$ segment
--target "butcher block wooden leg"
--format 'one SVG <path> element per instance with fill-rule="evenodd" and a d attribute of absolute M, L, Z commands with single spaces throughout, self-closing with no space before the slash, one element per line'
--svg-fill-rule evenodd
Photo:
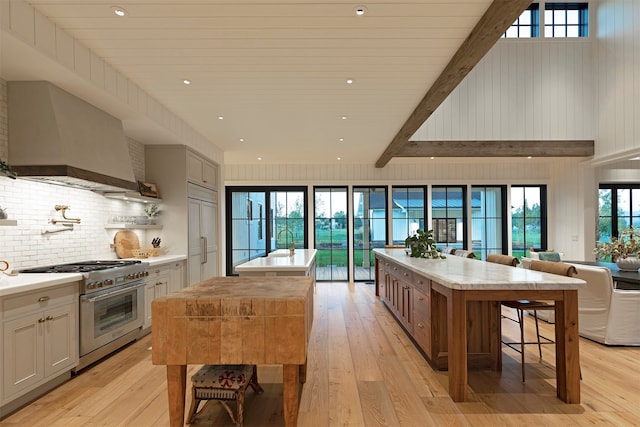
<path fill-rule="evenodd" d="M 576 404 L 580 403 L 580 373 L 579 350 L 578 309 L 577 290 L 568 290 L 564 292 L 564 300 L 555 302 L 556 324 L 555 322 L 556 350 L 556 363 L 557 397 L 568 403 Z"/>
<path fill-rule="evenodd" d="M 167 365 L 167 384 L 169 404 L 170 426 L 173 427 L 180 427 L 184 426 L 185 397 L 186 387 L 186 365 Z"/>
<path fill-rule="evenodd" d="M 285 364 L 283 367 L 283 401 L 285 426 L 289 427 L 293 427 L 297 425 L 297 418 L 299 406 L 299 387 L 300 389 L 299 377 L 300 365 L 290 364 Z"/>

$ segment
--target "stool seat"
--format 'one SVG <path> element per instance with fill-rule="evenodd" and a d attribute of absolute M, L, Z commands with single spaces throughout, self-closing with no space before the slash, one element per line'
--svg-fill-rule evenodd
<path fill-rule="evenodd" d="M 247 387 L 251 386 L 256 393 L 262 393 L 263 390 L 257 382 L 257 365 L 204 365 L 191 377 L 192 385 L 192 401 L 188 416 L 188 423 L 191 424 L 197 414 L 198 406 L 202 400 L 218 400 L 228 412 L 233 422 L 238 426 L 243 426 L 243 417 L 244 397 Z M 236 416 L 226 402 L 236 400 Z"/>

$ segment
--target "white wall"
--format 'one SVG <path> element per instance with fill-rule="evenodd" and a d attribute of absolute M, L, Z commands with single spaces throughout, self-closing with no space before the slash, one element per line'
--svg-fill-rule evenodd
<path fill-rule="evenodd" d="M 595 33 L 596 39 L 594 55 L 598 70 L 595 74 L 596 100 L 598 107 L 596 157 L 627 158 L 629 153 L 640 153 L 640 1 L 609 0 L 600 0 L 594 3 L 597 26 Z"/>
<path fill-rule="evenodd" d="M 545 140 L 564 139 L 591 140 L 595 138 L 594 119 L 594 88 L 592 72 L 592 51 L 590 39 L 547 40 L 543 39 L 501 39 L 415 134 L 412 140 Z"/>

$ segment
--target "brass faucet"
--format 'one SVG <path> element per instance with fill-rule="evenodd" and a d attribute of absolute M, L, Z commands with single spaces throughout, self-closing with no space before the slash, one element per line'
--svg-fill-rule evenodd
<path fill-rule="evenodd" d="M 292 234 L 291 235 L 291 242 L 289 248 L 290 257 L 291 256 L 295 255 L 294 254 L 295 249 L 294 238 L 292 231 L 287 228 L 280 230 L 277 236 L 277 239 L 279 239 L 281 234 L 284 232 Z"/>

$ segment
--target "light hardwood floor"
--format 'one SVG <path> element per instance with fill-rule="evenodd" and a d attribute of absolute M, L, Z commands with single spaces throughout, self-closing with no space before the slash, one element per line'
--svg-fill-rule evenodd
<path fill-rule="evenodd" d="M 362 283 L 326 282 L 318 283 L 315 304 L 315 318 L 309 350 L 308 379 L 302 390 L 298 425 L 307 427 L 336 426 L 580 426 L 638 426 L 640 420 L 640 348 L 611 348 L 581 339 L 582 403 L 569 405 L 557 400 L 555 391 L 554 345 L 543 346 L 543 363 L 539 362 L 535 345 L 527 349 L 526 384 L 520 381 L 519 354 L 508 348 L 503 348 L 503 372 L 482 371 L 470 373 L 470 400 L 464 403 L 454 403 L 447 394 L 447 374 L 431 369 L 384 306 L 374 297 L 374 287 Z M 165 367 L 151 365 L 148 336 L 87 370 L 55 390 L 0 422 L 1 426 L 168 426 Z M 258 396 L 248 389 L 245 407 L 245 426 L 279 426 L 283 424 L 281 397 L 281 370 L 276 367 L 259 367 L 259 380 L 266 392 Z M 231 426 L 228 416 L 216 402 L 210 402 L 193 426 Z M 517 324 L 503 319 L 504 334 L 512 339 L 518 338 Z M 553 326 L 542 322 L 542 333 L 553 337 Z M 533 335 L 533 318 L 526 318 L 528 336 Z M 188 372 L 193 373 L 198 367 L 193 365 Z"/>

